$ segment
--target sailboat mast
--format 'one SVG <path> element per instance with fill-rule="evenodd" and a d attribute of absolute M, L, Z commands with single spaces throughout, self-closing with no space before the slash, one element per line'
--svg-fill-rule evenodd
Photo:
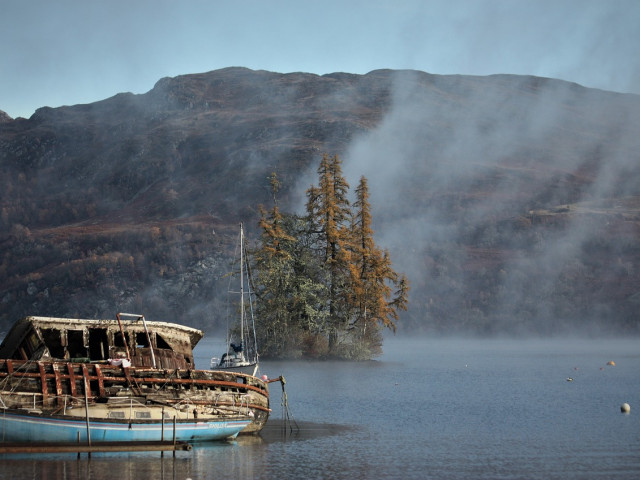
<path fill-rule="evenodd" d="M 241 331 L 240 335 L 241 337 L 241 345 L 244 349 L 244 325 L 245 315 L 244 292 L 244 240 L 243 225 L 241 221 L 240 226 L 240 278 L 241 310 L 241 321 L 240 325 Z"/>

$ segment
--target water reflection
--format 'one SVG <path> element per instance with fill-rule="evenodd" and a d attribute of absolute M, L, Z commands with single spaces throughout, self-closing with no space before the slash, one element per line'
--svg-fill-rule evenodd
<path fill-rule="evenodd" d="M 255 478 L 260 476 L 269 465 L 269 446 L 313 439 L 337 434 L 343 430 L 356 428 L 330 424 L 303 422 L 293 425 L 276 419 L 269 422 L 260 435 L 241 436 L 231 442 L 219 442 L 204 444 L 194 444 L 194 448 L 189 452 L 164 452 L 108 453 L 78 454 L 8 455 L 0 456 L 0 479 L 21 478 L 52 480 L 103 480 L 116 478 L 122 480 L 139 480 L 143 478 L 152 478 L 160 480 L 184 480 L 188 478 Z M 216 470 L 216 466 L 224 465 L 224 471 Z"/>
<path fill-rule="evenodd" d="M 91 458 L 83 454 L 80 458 L 68 455 L 63 458 L 58 456 L 46 459 L 30 457 L 0 460 L 1 471 L 0 478 L 25 478 L 49 480 L 101 480 L 117 478 L 124 480 L 138 480 L 142 478 L 170 479 L 175 480 L 188 478 L 191 467 L 191 459 L 183 456 L 174 457 L 170 454 L 162 456 L 158 453 L 154 456 L 141 455 L 103 456 L 94 453 Z"/>

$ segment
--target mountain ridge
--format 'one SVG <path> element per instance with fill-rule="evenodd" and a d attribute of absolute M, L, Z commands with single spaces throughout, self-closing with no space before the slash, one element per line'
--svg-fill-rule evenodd
<path fill-rule="evenodd" d="M 121 93 L 90 104 L 38 109 L 29 119 L 0 120 L 0 169 L 3 175 L 0 202 L 0 243 L 4 257 L 0 269 L 0 320 L 5 323 L 25 315 L 109 316 L 136 306 L 160 319 L 170 317 L 209 328 L 219 326 L 220 294 L 235 223 L 243 220 L 255 236 L 258 204 L 270 204 L 267 176 L 275 170 L 282 181 L 281 207 L 299 212 L 319 156 L 325 153 L 341 155 L 350 183 L 363 174 L 369 178 L 377 238 L 390 250 L 398 270 L 408 273 L 413 285 L 409 313 L 401 320 L 407 330 L 553 333 L 579 324 L 636 332 L 639 322 L 633 318 L 640 272 L 636 250 L 639 142 L 634 133 L 640 125 L 640 96 L 595 90 L 557 79 L 503 74 L 479 77 L 381 69 L 362 75 L 339 72 L 321 75 L 296 72 L 284 74 L 231 67 L 210 72 L 162 78 L 144 94 Z M 580 206 L 586 202 L 623 206 L 600 209 L 598 216 Z M 407 239 L 420 239 L 408 250 Z M 202 264 L 212 268 L 208 279 Z M 616 284 L 626 295 L 617 297 Z M 596 250 L 599 261 L 588 260 Z"/>

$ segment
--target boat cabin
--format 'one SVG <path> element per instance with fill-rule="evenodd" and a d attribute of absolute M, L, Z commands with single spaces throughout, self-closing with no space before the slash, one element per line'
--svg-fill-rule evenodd
<path fill-rule="evenodd" d="M 31 316 L 23 318 L 15 323 L 0 345 L 0 359 L 34 360 L 43 361 L 51 360 L 81 362 L 99 362 L 170 369 L 194 369 L 193 349 L 203 335 L 201 331 L 193 328 L 171 323 L 146 321 L 142 315 L 119 314 L 117 319 L 95 320 L 60 318 Z M 134 318 L 121 320 L 120 315 Z"/>

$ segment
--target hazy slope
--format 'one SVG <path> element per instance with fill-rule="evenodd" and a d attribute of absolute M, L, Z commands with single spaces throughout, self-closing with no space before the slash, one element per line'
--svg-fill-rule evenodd
<path fill-rule="evenodd" d="M 257 204 L 269 202 L 267 175 L 276 170 L 283 183 L 282 201 L 288 209 L 301 210 L 305 190 L 315 179 L 315 168 L 322 152 L 341 154 L 348 180 L 354 186 L 362 174 L 369 179 L 378 241 L 390 249 L 396 268 L 407 273 L 412 281 L 411 306 L 400 331 L 412 329 L 488 332 L 552 332 L 581 327 L 638 330 L 635 311 L 640 295 L 638 232 L 640 97 L 589 89 L 559 80 L 505 75 L 485 77 L 436 76 L 414 71 L 375 71 L 366 75 L 278 73 L 231 68 L 207 73 L 163 79 L 146 95 L 121 94 L 89 105 L 39 109 L 30 119 L 0 120 L 0 249 L 0 317 L 5 323 L 25 314 L 111 316 L 118 310 L 131 310 L 205 327 L 219 325 L 227 270 L 237 221 L 255 225 Z"/>

